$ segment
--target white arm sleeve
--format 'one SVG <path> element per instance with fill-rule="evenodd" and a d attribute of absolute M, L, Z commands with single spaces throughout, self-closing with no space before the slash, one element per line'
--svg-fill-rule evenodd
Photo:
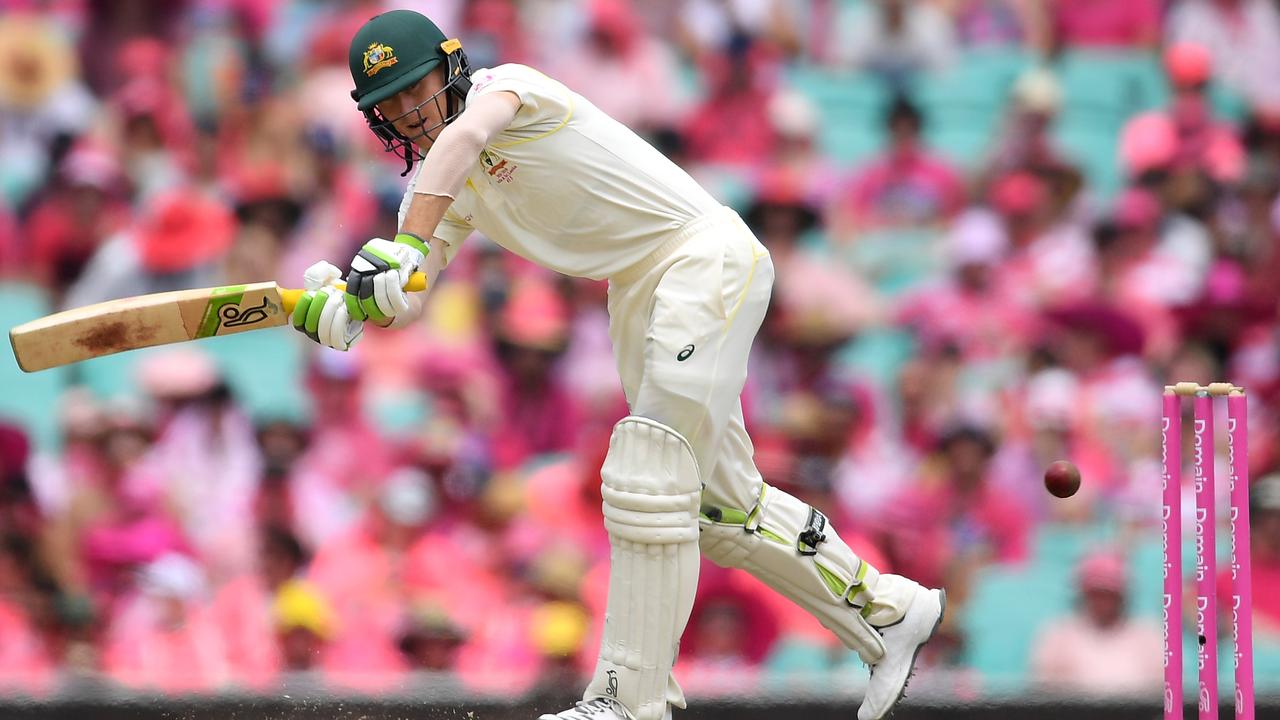
<path fill-rule="evenodd" d="M 493 137 L 511 125 L 520 107 L 518 97 L 508 92 L 494 92 L 473 97 L 464 112 L 442 131 L 431 147 L 415 185 L 416 193 L 456 198 L 464 185 L 468 174 L 483 149 Z"/>

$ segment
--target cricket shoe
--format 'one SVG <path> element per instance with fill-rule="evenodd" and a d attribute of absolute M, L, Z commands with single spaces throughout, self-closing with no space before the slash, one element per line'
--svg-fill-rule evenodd
<path fill-rule="evenodd" d="M 871 668 L 866 695 L 858 713 L 858 720 L 883 720 L 903 696 L 920 649 L 932 636 L 941 622 L 945 607 L 945 590 L 932 590 L 920 587 L 900 621 L 892 625 L 877 629 L 883 638 L 885 649 L 882 659 Z"/>
<path fill-rule="evenodd" d="M 573 707 L 556 714 L 543 714 L 538 720 L 631 720 L 631 716 L 619 702 L 610 698 L 601 697 L 590 700 L 577 702 Z M 668 705 L 664 715 L 664 720 L 671 720 L 672 715 L 670 705 Z"/>

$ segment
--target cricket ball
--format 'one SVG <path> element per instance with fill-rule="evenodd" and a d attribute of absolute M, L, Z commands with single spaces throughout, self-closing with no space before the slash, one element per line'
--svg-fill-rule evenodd
<path fill-rule="evenodd" d="M 1072 496 L 1078 491 L 1081 481 L 1081 476 L 1077 466 L 1067 461 L 1056 461 L 1049 465 L 1044 474 L 1044 481 L 1046 489 L 1056 497 L 1065 498 Z"/>

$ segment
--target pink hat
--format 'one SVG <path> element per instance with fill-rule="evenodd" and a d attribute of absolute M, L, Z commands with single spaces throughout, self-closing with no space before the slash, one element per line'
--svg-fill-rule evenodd
<path fill-rule="evenodd" d="M 499 318 L 498 334 L 504 339 L 518 346 L 552 350 L 561 348 L 567 339 L 569 318 L 565 301 L 548 282 L 531 278 L 518 282 L 513 290 Z"/>
<path fill-rule="evenodd" d="M 1106 550 L 1100 550 L 1089 553 L 1081 560 L 1076 569 L 1078 582 L 1082 590 L 1108 590 L 1121 593 L 1127 589 L 1127 569 L 1124 559 L 1114 551 Z"/>
<path fill-rule="evenodd" d="M 991 191 L 991 202 L 996 209 L 1005 214 L 1027 214 L 1038 208 L 1047 196 L 1045 184 L 1036 176 L 1026 172 L 1016 172 L 1004 176 L 995 182 Z"/>
<path fill-rule="evenodd" d="M 1139 188 L 1129 188 L 1123 192 L 1117 201 L 1114 211 L 1114 219 L 1117 224 L 1129 228 L 1149 228 L 1158 221 L 1162 213 L 1160 201 L 1152 192 Z"/>
<path fill-rule="evenodd" d="M 1164 66 L 1172 84 L 1177 87 L 1184 87 L 1200 85 L 1208 81 L 1212 72 L 1212 57 L 1206 48 L 1198 44 L 1190 42 L 1181 42 L 1170 46 L 1164 53 Z"/>
<path fill-rule="evenodd" d="M 235 219 L 230 210 L 220 201 L 204 197 L 191 188 L 174 190 L 159 196 L 151 203 L 133 231 L 144 267 L 149 271 L 165 273 L 188 270 L 219 257 L 232 245 L 236 230 Z"/>
<path fill-rule="evenodd" d="M 214 362 L 203 352 L 190 348 L 180 348 L 149 355 L 139 363 L 137 371 L 140 383 L 146 393 L 156 398 L 187 398 L 202 395 L 212 390 L 221 380 L 220 372 Z"/>
<path fill-rule="evenodd" d="M 1131 176 L 1137 176 L 1149 170 L 1166 167 L 1172 163 L 1175 157 L 1178 143 L 1176 131 L 1170 119 L 1165 115 L 1158 113 L 1147 113 L 1134 118 L 1124 128 L 1120 139 L 1119 154 L 1125 170 Z"/>

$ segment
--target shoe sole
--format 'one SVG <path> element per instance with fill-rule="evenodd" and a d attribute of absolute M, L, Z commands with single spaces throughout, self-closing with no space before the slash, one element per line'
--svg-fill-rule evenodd
<path fill-rule="evenodd" d="M 915 671 L 915 667 L 919 652 L 932 638 L 940 626 L 946 611 L 946 589 L 938 588 L 940 609 L 939 615 L 928 635 L 915 648 L 906 678 L 901 689 L 888 710 L 879 720 L 885 720 L 892 715 L 905 695 L 908 686 Z"/>

